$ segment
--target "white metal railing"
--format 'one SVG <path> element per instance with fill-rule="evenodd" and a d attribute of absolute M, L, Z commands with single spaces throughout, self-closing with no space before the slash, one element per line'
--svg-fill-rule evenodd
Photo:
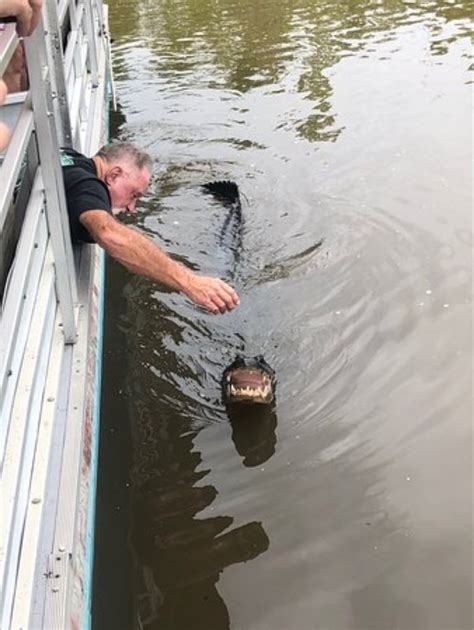
<path fill-rule="evenodd" d="M 75 279 L 58 148 L 59 144 L 72 146 L 84 151 L 88 144 L 88 138 L 81 136 L 81 123 L 87 118 L 89 109 L 85 105 L 86 81 L 92 81 L 92 90 L 97 86 L 97 44 L 88 47 L 87 42 L 96 40 L 103 31 L 102 15 L 92 11 L 93 7 L 87 2 L 88 9 L 84 11 L 84 2 L 67 1 L 60 4 L 62 23 L 58 19 L 58 6 L 54 0 L 47 0 L 45 4 L 48 38 L 44 38 L 44 30 L 41 23 L 32 37 L 24 40 L 31 86 L 30 95 L 26 97 L 0 171 L 0 234 L 3 229 L 13 193 L 33 130 L 36 135 L 48 216 L 48 223 L 57 271 L 56 287 L 63 320 L 63 327 L 66 343 L 75 342 L 74 306 L 76 295 Z M 0 401 L 2 401 L 7 378 L 12 377 L 10 361 L 15 330 L 18 325 L 18 309 L 8 305 L 17 300 L 18 282 L 11 282 L 6 291 L 0 324 Z M 19 41 L 12 23 L 0 37 L 0 68 L 6 66 Z M 65 55 L 62 49 L 62 31 L 67 18 L 77 27 L 66 34 L 67 45 Z M 17 259 L 14 264 L 16 275 L 24 273 L 23 264 Z"/>
<path fill-rule="evenodd" d="M 57 429 L 42 420 L 44 414 L 53 422 L 46 392 L 55 390 L 62 377 L 50 384 L 50 374 L 59 373 L 57 366 L 51 365 L 51 357 L 61 356 L 61 339 L 65 358 L 57 359 L 62 366 L 72 363 L 70 344 L 74 344 L 81 321 L 79 315 L 76 271 L 71 244 L 58 146 L 71 146 L 85 153 L 96 147 L 97 131 L 96 113 L 98 93 L 100 65 L 107 54 L 107 31 L 100 0 L 44 0 L 42 19 L 34 34 L 24 41 L 30 86 L 29 91 L 9 96 L 3 112 L 8 111 L 13 133 L 0 165 L 0 244 L 5 243 L 11 220 L 18 212 L 16 190 L 27 167 L 32 179 L 19 236 L 12 239 L 15 252 L 3 291 L 2 307 L 0 311 L 0 629 L 29 627 L 34 588 L 33 582 L 23 580 L 29 560 L 25 560 L 24 548 L 38 538 L 43 517 L 32 517 L 30 504 L 31 488 L 46 483 L 48 464 L 41 475 L 34 473 L 35 462 L 42 457 L 48 459 L 52 454 L 38 452 L 39 445 L 51 440 L 49 447 L 58 439 Z M 0 77 L 5 69 L 19 41 L 12 23 L 0 35 Z M 77 489 L 68 503 L 68 510 L 75 509 Z M 75 474 L 79 476 L 80 456 L 75 453 Z M 25 524 L 35 535 L 24 536 Z M 75 441 L 81 436 L 81 429 L 76 427 Z M 68 598 L 67 593 L 62 600 L 63 609 Z M 28 608 L 24 606 L 25 597 L 30 602 Z M 18 582 L 20 569 L 23 579 Z"/>

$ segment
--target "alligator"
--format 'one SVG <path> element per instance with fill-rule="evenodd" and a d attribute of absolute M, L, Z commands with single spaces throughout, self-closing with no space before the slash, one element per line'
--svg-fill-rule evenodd
<path fill-rule="evenodd" d="M 269 366 L 262 355 L 247 357 L 239 355 L 225 368 L 222 379 L 223 400 L 225 405 L 233 405 L 239 403 L 268 405 L 274 403 L 275 395 L 276 379 L 274 370 Z M 235 256 L 238 258 L 242 243 L 242 207 L 237 183 L 230 181 L 217 181 L 202 185 L 202 189 L 213 196 L 229 209 L 220 236 L 220 244 L 232 243 Z"/>
<path fill-rule="evenodd" d="M 274 400 L 276 382 L 275 373 L 265 360 L 261 354 L 254 357 L 245 357 L 239 354 L 234 361 L 224 370 L 222 381 L 223 392 L 223 396 L 225 404 L 238 403 L 271 404 Z"/>

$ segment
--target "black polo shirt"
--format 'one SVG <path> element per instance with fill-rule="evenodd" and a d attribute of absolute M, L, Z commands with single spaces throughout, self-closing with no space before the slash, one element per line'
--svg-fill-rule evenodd
<path fill-rule="evenodd" d="M 96 167 L 93 160 L 71 149 L 60 149 L 60 157 L 63 173 L 72 242 L 77 243 L 84 242 L 93 244 L 94 241 L 90 234 L 80 222 L 79 218 L 84 211 L 100 209 L 112 214 L 112 206 L 110 194 L 105 183 L 98 179 Z"/>

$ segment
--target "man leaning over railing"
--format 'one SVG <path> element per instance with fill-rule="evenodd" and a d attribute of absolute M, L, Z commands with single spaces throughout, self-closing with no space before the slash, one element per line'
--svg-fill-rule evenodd
<path fill-rule="evenodd" d="M 129 143 L 114 142 L 103 147 L 93 158 L 89 158 L 71 149 L 61 149 L 61 157 L 72 242 L 96 242 L 113 257 L 131 271 L 148 277 L 184 294 L 195 303 L 214 313 L 223 313 L 236 307 L 240 301 L 234 289 L 220 279 L 197 274 L 170 257 L 142 233 L 119 222 L 113 215 L 121 211 L 133 213 L 138 199 L 148 190 L 152 162 L 150 156 Z"/>

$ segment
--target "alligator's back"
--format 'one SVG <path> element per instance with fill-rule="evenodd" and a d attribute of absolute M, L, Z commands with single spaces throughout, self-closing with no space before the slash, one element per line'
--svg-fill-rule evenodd
<path fill-rule="evenodd" d="M 252 357 L 238 356 L 234 362 L 225 369 L 223 377 L 223 398 L 226 405 L 238 403 L 257 403 L 270 406 L 274 401 L 275 379 L 275 373 L 265 361 L 262 355 Z M 239 192 L 237 184 L 231 181 L 217 181 L 202 185 L 203 190 L 222 203 L 227 212 L 220 235 L 220 245 L 232 250 L 234 254 L 234 266 L 238 261 L 242 246 L 242 210 Z"/>
<path fill-rule="evenodd" d="M 224 180 L 203 184 L 202 188 L 205 192 L 210 194 L 226 208 L 227 212 L 219 237 L 219 245 L 231 250 L 237 259 L 239 258 L 242 246 L 242 210 L 240 196 L 237 184 L 231 181 Z"/>

